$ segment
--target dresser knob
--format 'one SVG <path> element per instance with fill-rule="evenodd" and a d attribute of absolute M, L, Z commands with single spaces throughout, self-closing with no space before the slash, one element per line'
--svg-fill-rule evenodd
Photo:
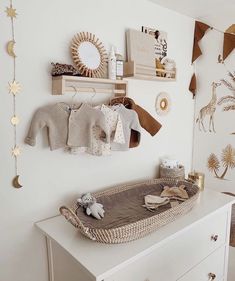
<path fill-rule="evenodd" d="M 216 279 L 216 275 L 213 273 L 209 273 L 208 276 L 209 276 L 209 280 L 211 281 Z"/>
<path fill-rule="evenodd" d="M 211 240 L 216 242 L 218 239 L 218 235 L 212 235 L 211 238 Z"/>

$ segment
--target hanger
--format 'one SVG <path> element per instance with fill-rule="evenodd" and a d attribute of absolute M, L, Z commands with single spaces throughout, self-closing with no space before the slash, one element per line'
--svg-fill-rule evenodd
<path fill-rule="evenodd" d="M 125 107 L 125 98 L 127 97 L 123 96 L 122 103 Z"/>
<path fill-rule="evenodd" d="M 75 90 L 75 94 L 72 96 L 71 103 L 71 107 L 73 110 L 74 105 L 75 107 L 74 100 L 75 98 L 78 93 L 78 88 L 73 85 L 70 85 L 70 87 L 71 87 Z"/>
<path fill-rule="evenodd" d="M 94 91 L 94 94 L 91 96 L 90 101 L 91 106 L 93 107 L 93 105 L 92 101 L 94 97 L 95 97 L 97 93 L 96 89 L 92 87 L 91 89 Z"/>
<path fill-rule="evenodd" d="M 60 103 L 65 105 L 67 106 L 67 110 L 71 111 L 71 110 L 75 108 L 76 105 L 74 103 L 74 99 L 78 93 L 78 87 L 77 89 L 74 85 L 71 85 L 67 87 L 72 87 L 75 91 L 75 93 L 72 97 L 70 102 L 69 103 L 65 102 L 60 102 Z"/>
<path fill-rule="evenodd" d="M 76 96 L 79 92 L 79 88 L 75 87 L 77 86 L 71 85 L 69 86 L 71 87 L 75 90 L 75 94 L 72 96 L 71 105 L 74 106 L 75 106 L 74 100 Z M 97 92 L 95 88 L 93 87 L 89 88 L 92 90 L 93 90 L 94 93 L 91 97 L 89 102 L 92 107 L 93 105 L 92 101 L 95 96 L 96 96 Z"/>
<path fill-rule="evenodd" d="M 124 102 L 125 102 L 125 100 L 126 96 L 123 96 L 122 100 L 120 102 L 116 101 L 112 106 L 123 104 L 121 105 L 126 106 Z M 114 97 L 110 98 L 109 104 L 111 105 L 111 101 L 117 99 L 121 98 L 119 97 Z"/>

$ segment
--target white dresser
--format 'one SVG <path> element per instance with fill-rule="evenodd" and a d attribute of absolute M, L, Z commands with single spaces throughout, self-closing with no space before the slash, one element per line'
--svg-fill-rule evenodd
<path fill-rule="evenodd" d="M 233 198 L 207 189 L 200 196 L 196 205 L 190 213 L 163 227 L 157 231 L 141 239 L 125 244 L 111 245 L 101 244 L 91 241 L 80 235 L 78 231 L 61 216 L 54 217 L 35 224 L 47 238 L 48 257 L 50 281 L 159 281 L 207 281 L 211 280 L 220 281 L 227 281 L 227 273 L 231 208 L 231 204 L 235 202 Z"/>

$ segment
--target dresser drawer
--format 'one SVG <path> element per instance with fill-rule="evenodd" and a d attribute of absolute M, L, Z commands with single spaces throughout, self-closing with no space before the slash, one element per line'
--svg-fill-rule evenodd
<path fill-rule="evenodd" d="M 181 277 L 184 273 L 189 271 L 217 249 L 225 244 L 226 240 L 227 217 L 228 213 L 227 209 L 223 209 L 218 211 L 193 225 L 180 233 L 174 238 L 169 240 L 164 244 L 154 250 L 150 254 L 146 255 L 117 272 L 112 276 L 104 281 L 138 281 L 155 280 L 174 281 Z M 200 281 L 200 279 L 191 279 L 194 281 Z M 224 259 L 224 254 L 222 258 Z"/>
<path fill-rule="evenodd" d="M 223 245 L 222 247 L 218 249 L 198 265 L 189 272 L 181 278 L 177 280 L 182 281 L 193 281 L 191 280 L 200 281 L 218 281 L 223 280 L 224 273 L 225 259 L 225 251 L 226 249 Z"/>

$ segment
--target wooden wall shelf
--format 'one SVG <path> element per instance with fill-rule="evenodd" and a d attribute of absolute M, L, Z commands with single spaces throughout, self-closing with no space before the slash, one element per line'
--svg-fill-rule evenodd
<path fill-rule="evenodd" d="M 174 78 L 170 78 L 155 76 L 144 75 L 140 74 L 136 74 L 135 76 L 125 76 L 125 79 L 129 79 L 127 78 L 132 79 L 144 80 L 155 81 L 159 81 L 172 82 L 177 80 Z"/>
<path fill-rule="evenodd" d="M 124 80 L 115 80 L 99 78 L 90 78 L 86 77 L 70 76 L 63 75 L 61 76 L 56 76 L 52 77 L 52 94 L 55 95 L 62 95 L 68 93 L 74 93 L 75 90 L 74 87 L 76 88 L 78 92 L 88 92 L 90 93 L 94 91 L 97 93 L 104 93 L 115 94 L 115 96 L 127 96 L 128 81 Z"/>
<path fill-rule="evenodd" d="M 135 62 L 131 61 L 129 62 L 125 62 L 124 65 L 124 77 L 127 78 L 137 79 L 141 80 L 160 81 L 176 81 L 176 69 L 172 71 L 169 71 L 161 69 L 156 69 L 155 68 L 154 73 L 156 70 L 157 74 L 156 76 L 150 74 L 148 75 L 139 73 L 136 71 L 137 69 Z M 166 77 L 166 76 L 170 76 L 171 77 Z"/>

